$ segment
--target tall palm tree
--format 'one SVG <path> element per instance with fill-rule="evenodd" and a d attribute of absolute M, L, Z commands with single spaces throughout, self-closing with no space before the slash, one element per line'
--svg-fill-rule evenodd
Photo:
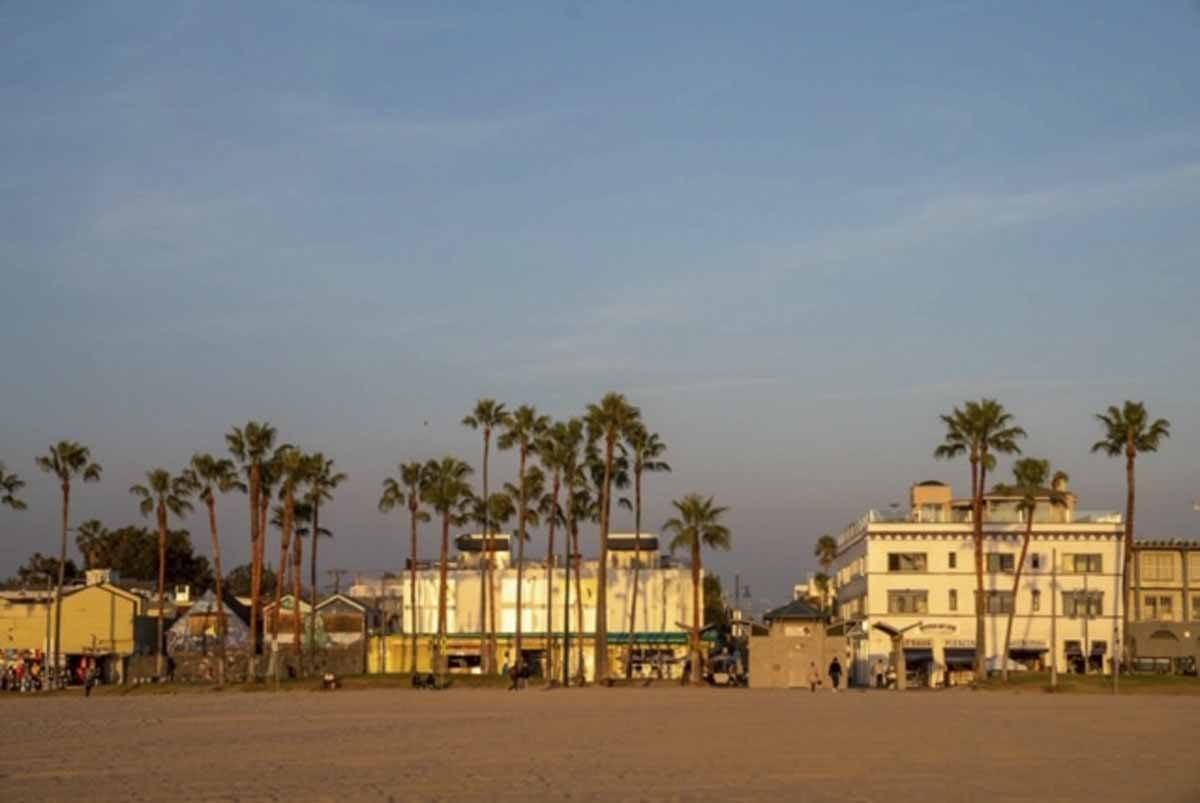
<path fill-rule="evenodd" d="M 512 483 L 505 483 L 504 490 L 509 499 L 518 499 L 514 512 L 518 518 L 517 535 L 518 540 L 517 553 L 517 579 L 515 637 L 515 657 L 514 664 L 518 669 L 524 665 L 523 648 L 523 614 L 524 544 L 531 539 L 527 529 L 538 527 L 541 521 L 536 505 L 529 505 L 530 500 L 540 500 L 544 493 L 545 474 L 538 466 L 530 466 L 523 474 L 524 480 L 519 486 Z"/>
<path fill-rule="evenodd" d="M 577 648 L 576 652 L 577 680 L 580 685 L 584 683 L 586 672 L 583 638 L 584 616 L 581 571 L 582 558 L 579 535 L 579 524 L 581 520 L 599 524 L 600 518 L 599 494 L 593 493 L 588 484 L 587 473 L 582 465 L 577 465 L 574 470 L 564 474 L 568 478 L 567 513 L 567 526 L 569 535 L 575 585 L 575 595 L 576 631 L 579 636 L 576 640 Z"/>
<path fill-rule="evenodd" d="M 978 677 L 985 672 L 986 656 L 985 604 L 983 574 L 983 502 L 987 473 L 994 468 L 997 454 L 1020 454 L 1017 440 L 1026 436 L 1025 430 L 1012 424 L 1014 418 L 994 399 L 984 398 L 978 401 L 967 401 L 962 408 L 956 406 L 950 414 L 940 416 L 947 429 L 942 444 L 935 449 L 935 458 L 950 459 L 967 455 L 971 471 L 973 539 L 977 587 L 975 597 L 976 635 L 975 670 Z"/>
<path fill-rule="evenodd" d="M 595 444 L 603 442 L 603 476 L 599 485 L 600 499 L 600 558 L 598 566 L 598 581 L 594 657 L 596 680 L 603 680 L 609 676 L 608 660 L 607 585 L 608 540 L 610 528 L 611 498 L 613 471 L 616 449 L 623 435 L 640 416 L 640 410 L 629 403 L 622 394 L 611 392 L 603 397 L 599 403 L 588 405 L 586 415 L 589 441 Z"/>
<path fill-rule="evenodd" d="M 261 617 L 262 575 L 265 556 L 266 518 L 263 501 L 264 495 L 269 508 L 270 493 L 263 494 L 263 465 L 270 460 L 277 435 L 276 429 L 266 422 L 260 422 L 251 420 L 243 427 L 234 427 L 225 435 L 227 447 L 235 459 L 242 467 L 247 480 L 250 524 L 251 568 L 251 600 L 249 616 L 251 643 L 248 653 L 247 680 L 254 681 L 257 677 L 257 654 L 259 647 L 259 624 Z"/>
<path fill-rule="evenodd" d="M 283 502 L 283 513 L 279 570 L 279 580 L 276 584 L 272 620 L 271 666 L 274 682 L 278 687 L 279 679 L 278 631 L 284 579 L 296 518 L 296 499 L 310 476 L 311 462 L 303 452 L 294 447 L 288 447 L 279 454 L 277 464 L 271 473 L 276 474 L 280 486 L 279 495 Z M 293 591 L 293 618 L 299 617 L 299 595 Z"/>
<path fill-rule="evenodd" d="M 247 488 L 239 477 L 234 462 L 227 458 L 218 458 L 208 453 L 196 453 L 192 458 L 189 467 L 183 472 L 183 478 L 191 490 L 207 507 L 213 553 L 219 658 L 217 680 L 219 687 L 225 684 L 227 624 L 225 614 L 225 603 L 222 586 L 223 576 L 218 526 L 216 512 L 216 494 L 234 491 L 246 492 Z"/>
<path fill-rule="evenodd" d="M 524 547 L 528 517 L 529 483 L 527 475 L 527 462 L 530 455 L 536 455 L 550 425 L 549 417 L 538 413 L 532 405 L 520 405 L 503 424 L 504 430 L 498 441 L 498 447 L 503 450 L 516 448 L 518 452 L 518 477 L 516 485 L 509 493 L 517 498 L 517 589 L 516 604 L 517 612 L 515 638 L 515 665 L 519 670 L 524 664 L 522 648 L 522 601 L 524 569 Z"/>
<path fill-rule="evenodd" d="M 547 437 L 547 443 L 541 454 L 543 462 L 549 460 L 555 475 L 554 491 L 552 495 L 552 523 L 556 520 L 564 526 L 564 608 L 563 684 L 569 686 L 570 672 L 570 659 L 566 642 L 570 628 L 571 580 L 572 556 L 578 549 L 578 502 L 576 494 L 577 486 L 586 481 L 581 464 L 584 441 L 584 424 L 580 418 L 572 418 L 566 421 L 554 424 Z M 580 613 L 576 630 L 582 631 L 582 605 L 579 593 L 581 583 L 576 563 L 576 606 Z M 549 577 L 553 574 L 553 560 L 548 565 L 547 606 L 553 598 Z M 565 485 L 565 501 L 561 506 L 558 502 L 558 491 L 561 484 Z M 551 524 L 549 554 L 553 554 L 553 523 Z M 548 616 L 548 631 L 552 631 L 552 616 Z M 553 516 L 553 510 L 558 510 L 557 516 Z"/>
<path fill-rule="evenodd" d="M 1105 437 L 1093 445 L 1091 451 L 1102 453 L 1110 457 L 1125 457 L 1127 488 L 1127 499 L 1123 543 L 1122 594 L 1127 600 L 1129 595 L 1129 569 L 1133 554 L 1135 495 L 1135 465 L 1138 454 L 1157 452 L 1163 441 L 1170 437 L 1170 422 L 1162 418 L 1151 420 L 1143 402 L 1135 402 L 1126 400 L 1121 408 L 1111 405 L 1105 413 L 1096 414 L 1096 418 L 1105 429 Z M 1128 633 L 1129 609 L 1127 602 L 1123 607 L 1123 633 Z M 1120 647 L 1121 651 L 1114 656 L 1118 670 L 1123 646 L 1114 644 L 1114 649 Z M 1135 596 L 1136 614 L 1140 617 L 1140 603 Z"/>
<path fill-rule="evenodd" d="M 51 446 L 47 454 L 36 458 L 37 465 L 43 472 L 54 475 L 59 480 L 62 498 L 61 537 L 57 579 L 54 598 L 54 633 L 51 670 L 57 672 L 59 668 L 61 640 L 61 603 L 66 557 L 70 496 L 73 478 L 80 477 L 84 483 L 99 481 L 102 471 L 101 465 L 92 461 L 89 447 L 73 441 L 61 441 Z"/>
<path fill-rule="evenodd" d="M 820 596 L 820 600 L 821 610 L 824 611 L 828 609 L 828 598 L 830 590 L 831 582 L 829 575 L 823 572 L 819 572 L 814 576 L 813 581 Z"/>
<path fill-rule="evenodd" d="M 496 654 L 496 626 L 494 589 L 492 576 L 493 570 L 494 546 L 492 539 L 494 521 L 485 514 L 483 528 L 484 540 L 480 563 L 480 631 L 489 633 L 485 642 L 481 635 L 481 651 L 482 671 L 486 673 L 494 671 Z M 462 424 L 474 430 L 482 430 L 483 441 L 482 462 L 482 498 L 486 500 L 491 498 L 489 487 L 489 463 L 491 440 L 494 430 L 506 425 L 509 417 L 505 404 L 490 398 L 483 398 L 478 400 L 472 413 L 463 418 Z M 489 625 L 485 626 L 485 621 L 490 621 Z"/>
<path fill-rule="evenodd" d="M 27 509 L 26 503 L 16 495 L 26 484 L 17 474 L 8 474 L 4 463 L 0 460 L 0 498 L 0 505 L 6 506 L 13 510 L 19 511 Z"/>
<path fill-rule="evenodd" d="M 571 443 L 571 422 L 556 422 L 549 428 L 539 448 L 540 461 L 552 476 L 551 491 L 540 500 L 538 508 L 548 526 L 546 573 L 547 647 L 547 685 L 553 685 L 557 676 L 556 671 L 553 600 L 553 582 L 556 559 L 555 546 L 555 536 L 558 525 L 566 525 L 567 515 L 560 501 L 564 471 L 571 471 L 577 458 L 579 444 L 582 438 L 582 423 L 574 419 L 575 430 L 578 434 L 575 443 Z M 569 560 L 564 565 L 564 572 L 569 572 Z M 563 539 L 569 542 L 569 533 Z M 568 490 L 568 500 L 572 491 Z"/>
<path fill-rule="evenodd" d="M 636 620 L 641 561 L 642 482 L 645 473 L 671 472 L 670 464 L 660 459 L 667 449 L 657 433 L 652 433 L 639 421 L 635 421 L 624 434 L 632 460 L 634 492 L 635 528 L 635 556 L 632 579 L 629 636 L 629 642 L 625 668 L 626 681 L 632 680 L 633 662 L 633 648 L 636 631 Z"/>
<path fill-rule="evenodd" d="M 423 466 L 421 500 L 442 517 L 442 532 L 440 548 L 438 613 L 437 618 L 437 641 L 435 647 L 435 666 L 440 679 L 445 679 L 445 645 L 447 630 L 447 577 L 450 527 L 461 523 L 466 517 L 466 508 L 472 495 L 468 478 L 472 472 L 471 466 L 456 458 L 447 455 L 440 460 L 430 460 Z"/>
<path fill-rule="evenodd" d="M 820 537 L 814 546 L 814 555 L 817 559 L 824 572 L 828 572 L 836 558 L 838 546 L 836 539 L 832 535 L 826 534 Z"/>
<path fill-rule="evenodd" d="M 1009 672 L 1008 666 L 1012 632 L 1023 567 L 1031 540 L 1034 521 L 1040 497 L 1046 497 L 1050 505 L 1062 505 L 1065 501 L 1065 495 L 1057 489 L 1060 482 L 1065 482 L 1069 479 L 1065 472 L 1056 472 L 1047 488 L 1047 483 L 1050 477 L 1050 464 L 1048 460 L 1024 458 L 1015 461 L 1012 469 L 1014 481 L 1011 485 L 997 485 L 995 491 L 1008 495 L 1019 495 L 1018 510 L 1024 515 L 1026 525 L 1020 553 L 1015 567 L 1012 596 L 1013 602 L 1008 614 L 1002 656 L 1002 680 L 1007 684 Z"/>
<path fill-rule="evenodd" d="M 140 500 L 139 509 L 143 516 L 155 515 L 158 533 L 157 632 L 156 643 L 156 673 L 160 678 L 164 674 L 163 635 L 165 596 L 165 575 L 168 513 L 181 518 L 192 511 L 193 506 L 189 500 L 192 491 L 184 476 L 172 476 L 166 469 L 157 468 L 146 472 L 146 484 L 133 485 L 129 492 Z"/>
<path fill-rule="evenodd" d="M 410 671 L 415 675 L 417 670 L 418 633 L 419 627 L 417 597 L 418 524 L 430 521 L 430 515 L 420 507 L 423 488 L 423 464 L 417 461 L 399 464 L 399 480 L 389 477 L 382 482 L 384 489 L 378 504 L 379 511 L 386 513 L 399 506 L 407 504 L 410 515 L 411 540 L 409 560 L 410 582 L 410 606 L 412 613 Z"/>
<path fill-rule="evenodd" d="M 312 547 L 310 557 L 310 633 L 316 634 L 317 583 L 318 571 L 318 539 L 329 531 L 320 528 L 320 510 L 323 503 L 332 500 L 334 492 L 340 484 L 348 479 L 348 474 L 336 470 L 333 459 L 327 459 L 322 453 L 318 452 L 312 455 L 313 471 L 306 500 L 312 505 Z M 314 637 L 310 641 L 310 650 L 315 650 L 316 641 Z"/>
<path fill-rule="evenodd" d="M 693 597 L 693 624 L 691 636 L 691 666 L 692 684 L 697 685 L 701 684 L 700 661 L 701 599 L 701 547 L 717 548 L 728 550 L 731 545 L 731 532 L 720 520 L 729 508 L 715 505 L 713 497 L 691 493 L 672 503 L 678 513 L 663 525 L 663 532 L 675 534 L 669 546 L 672 551 L 678 548 L 687 548 L 691 554 L 691 573 Z"/>
<path fill-rule="evenodd" d="M 105 549 L 105 541 L 108 531 L 98 519 L 89 519 L 79 524 L 76 530 L 76 545 L 85 560 L 85 569 L 105 568 L 103 557 Z"/>

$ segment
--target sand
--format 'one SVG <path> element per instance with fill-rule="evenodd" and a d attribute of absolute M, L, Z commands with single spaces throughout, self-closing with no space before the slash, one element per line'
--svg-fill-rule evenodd
<path fill-rule="evenodd" d="M 1013 694 L 1000 692 L 854 693 L 659 688 L 522 691 L 466 689 L 437 692 L 402 690 L 104 696 L 0 701 L 0 800 L 267 801 L 398 800 L 680 800 L 941 801 L 1200 801 L 1200 697 Z"/>

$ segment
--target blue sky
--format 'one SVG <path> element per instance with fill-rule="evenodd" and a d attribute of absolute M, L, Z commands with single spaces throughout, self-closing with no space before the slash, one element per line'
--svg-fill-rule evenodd
<path fill-rule="evenodd" d="M 119 525 L 137 517 L 126 488 L 152 466 L 180 467 L 195 449 L 218 450 L 230 425 L 266 417 L 291 441 L 331 453 L 352 477 L 329 512 L 336 539 L 321 551 L 330 566 L 367 569 L 401 562 L 400 524 L 374 512 L 380 480 L 395 462 L 452 452 L 478 464 L 478 442 L 457 421 L 484 394 L 565 417 L 611 388 L 627 393 L 669 445 L 675 473 L 649 486 L 648 525 L 664 520 L 670 498 L 695 488 L 731 506 L 736 549 L 710 562 L 728 581 L 739 570 L 761 602 L 780 601 L 811 566 L 811 542 L 871 507 L 904 500 L 909 482 L 937 476 L 966 491 L 966 466 L 934 464 L 940 413 L 969 397 L 997 395 L 1032 435 L 1025 449 L 1069 471 L 1085 508 L 1122 506 L 1122 466 L 1087 452 L 1099 433 L 1091 413 L 1132 397 L 1175 423 L 1169 447 L 1140 464 L 1139 534 L 1197 536 L 1200 289 L 1200 7 L 1191 2 L 1157 3 L 754 4 L 734 12 L 728 3 L 491 4 L 487 3 L 8 3 L 0 6 L 0 268 L 0 331 L 6 363 L 0 458 L 27 478 L 30 511 L 0 518 L 0 575 L 55 543 L 56 490 L 31 459 L 59 437 L 86 441 L 106 468 L 105 482 L 78 492 L 76 513 Z M 229 566 L 246 557 L 242 499 L 225 502 Z M 516 472 L 505 454 L 497 473 Z"/>

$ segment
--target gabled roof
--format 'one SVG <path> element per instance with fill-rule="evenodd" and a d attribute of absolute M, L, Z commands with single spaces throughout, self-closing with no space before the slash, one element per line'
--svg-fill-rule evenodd
<path fill-rule="evenodd" d="M 280 606 L 286 611 L 290 611 L 294 609 L 293 602 L 293 594 L 283 594 L 280 599 Z M 298 606 L 300 611 L 306 612 L 311 609 L 309 602 L 301 598 Z M 276 602 L 272 601 L 262 606 L 262 610 L 265 612 L 273 610 Z"/>
<path fill-rule="evenodd" d="M 316 610 L 320 611 L 323 608 L 340 601 L 345 603 L 365 613 L 369 607 L 361 601 L 344 594 L 338 593 L 326 597 L 316 605 Z"/>
<path fill-rule="evenodd" d="M 797 619 L 818 620 L 826 618 L 826 614 L 806 601 L 798 599 L 768 612 L 763 617 L 765 621 L 784 619 Z"/>
<path fill-rule="evenodd" d="M 193 614 L 204 614 L 211 613 L 217 610 L 216 597 L 214 591 L 208 590 L 199 599 L 195 600 L 184 615 L 185 618 Z M 237 617 L 248 624 L 249 618 L 249 609 L 239 601 L 235 595 L 224 591 L 224 607 L 227 613 Z"/>

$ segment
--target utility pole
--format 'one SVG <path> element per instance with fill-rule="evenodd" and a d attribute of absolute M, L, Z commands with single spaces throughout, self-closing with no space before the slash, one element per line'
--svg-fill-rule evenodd
<path fill-rule="evenodd" d="M 1051 622 L 1050 653 L 1051 657 L 1050 684 L 1052 689 L 1057 688 L 1057 631 L 1056 627 L 1057 621 L 1057 551 L 1055 548 L 1052 552 L 1051 581 L 1050 587 L 1051 593 Z"/>
<path fill-rule="evenodd" d="M 343 576 L 349 573 L 348 570 L 342 569 L 327 569 L 327 575 L 333 578 L 334 584 L 334 591 L 335 595 L 340 593 L 340 581 Z"/>

